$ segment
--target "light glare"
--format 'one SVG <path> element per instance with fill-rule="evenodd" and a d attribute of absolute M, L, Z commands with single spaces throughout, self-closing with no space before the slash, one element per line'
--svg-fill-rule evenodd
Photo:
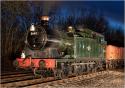
<path fill-rule="evenodd" d="M 32 24 L 30 28 L 30 31 L 35 31 L 35 26 Z"/>

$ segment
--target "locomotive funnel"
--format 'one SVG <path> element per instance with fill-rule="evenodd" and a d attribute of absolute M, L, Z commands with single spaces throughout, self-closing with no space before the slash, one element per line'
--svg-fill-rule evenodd
<path fill-rule="evenodd" d="M 44 15 L 46 16 L 41 16 L 40 18 L 41 22 L 41 26 L 43 26 L 46 30 L 46 32 L 48 28 L 49 16 Z"/>

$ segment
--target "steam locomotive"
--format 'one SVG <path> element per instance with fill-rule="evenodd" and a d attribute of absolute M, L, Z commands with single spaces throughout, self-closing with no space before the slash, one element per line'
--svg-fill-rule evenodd
<path fill-rule="evenodd" d="M 24 69 L 29 68 L 34 70 L 34 74 L 36 75 L 37 74 L 44 76 L 53 76 L 57 78 L 61 78 L 66 77 L 72 74 L 78 75 L 84 73 L 82 72 L 87 72 L 100 70 L 104 70 L 106 67 L 105 57 L 105 53 L 106 41 L 104 40 L 104 36 L 86 28 L 79 28 L 75 29 L 73 26 L 69 26 L 67 29 L 67 31 L 62 31 L 54 29 L 49 29 L 48 23 L 49 19 L 49 17 L 47 16 L 42 16 L 41 19 L 41 24 L 37 25 L 32 24 L 31 26 L 28 30 L 24 49 L 23 49 L 21 57 L 16 58 L 16 60 L 14 63 L 14 65 L 18 68 L 22 68 Z"/>

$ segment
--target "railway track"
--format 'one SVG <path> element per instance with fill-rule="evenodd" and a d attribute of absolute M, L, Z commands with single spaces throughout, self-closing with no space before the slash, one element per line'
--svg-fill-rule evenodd
<path fill-rule="evenodd" d="M 4 72 L 0 74 L 1 77 L 9 75 L 10 76 L 11 75 L 22 74 L 31 73 L 31 71 L 11 71 L 7 72 Z"/>
<path fill-rule="evenodd" d="M 84 80 L 91 80 L 89 79 L 94 78 L 98 76 L 102 75 L 102 73 L 107 74 L 109 73 L 105 71 L 101 71 L 103 72 L 92 73 L 84 75 L 82 75 L 74 77 L 64 79 L 60 80 L 56 80 L 51 82 L 41 83 L 42 84 L 33 85 L 25 86 L 28 88 L 35 88 L 49 86 L 54 86 L 54 88 L 56 87 L 60 87 L 57 85 L 62 85 L 62 87 L 65 85 L 70 84 L 71 85 L 79 81 Z M 69 87 L 71 87 L 70 85 Z"/>
<path fill-rule="evenodd" d="M 108 74 L 109 76 L 109 73 L 113 73 L 115 71 L 102 71 L 100 72 L 92 73 L 84 75 L 76 76 L 77 77 L 72 77 L 60 80 L 56 80 L 52 77 L 43 78 L 37 77 L 38 78 L 33 78 L 33 75 L 29 76 L 31 75 L 27 76 L 28 75 L 24 76 L 23 75 L 20 77 L 16 76 L 15 78 L 17 77 L 16 81 L 11 81 L 15 79 L 13 77 L 7 78 L 6 77 L 3 81 L 1 80 L 2 81 L 1 86 L 5 88 L 8 87 L 8 88 L 13 87 L 21 87 L 32 88 L 43 87 L 47 85 L 53 86 L 58 84 L 59 85 L 63 85 L 69 83 L 71 84 L 75 82 L 76 80 L 76 83 L 82 80 L 89 81 L 91 78 L 91 80 L 95 78 L 99 79 L 98 78 L 98 76 L 103 78 L 105 77 L 100 75 L 104 74 L 106 78 Z M 8 80 L 10 81 L 7 81 Z"/>
<path fill-rule="evenodd" d="M 83 75 L 75 77 L 65 79 L 61 80 L 52 81 L 52 82 L 43 83 L 36 85 L 32 85 L 25 87 L 28 88 L 41 88 L 39 87 L 46 88 L 62 88 L 66 87 L 70 88 L 74 87 L 72 86 L 75 85 L 74 88 L 78 87 L 81 88 L 85 87 L 86 88 L 97 88 L 104 83 L 104 80 L 102 79 L 113 79 L 113 75 L 115 78 L 119 78 L 120 75 L 121 77 L 121 73 L 119 72 L 115 72 L 114 74 L 114 71 L 101 71 L 103 72 L 94 73 L 86 75 Z M 89 85 L 91 87 L 86 87 Z M 112 87 L 110 86 L 106 88 Z M 81 87 L 79 86 L 80 84 L 81 86 Z M 95 84 L 94 86 L 92 85 Z M 98 82 L 99 80 L 99 84 Z"/>
<path fill-rule="evenodd" d="M 28 86 L 35 85 L 38 84 L 36 85 L 43 83 L 44 83 L 52 81 L 57 81 L 52 77 L 44 78 L 44 80 L 39 77 L 35 78 L 33 78 L 33 75 L 29 76 L 26 75 L 24 76 L 23 77 L 24 73 L 22 76 L 18 75 L 18 77 L 16 74 L 15 78 L 13 75 L 13 78 L 11 74 L 11 77 L 2 79 L 1 82 L 2 86 L 5 87 L 23 87 Z M 88 76 L 86 75 L 88 74 L 84 75 L 84 76 Z M 95 74 L 96 74 L 96 73 L 95 72 Z M 20 77 L 19 78 L 19 76 L 20 76 Z M 67 80 L 68 80 L 68 79 L 67 78 Z"/>
<path fill-rule="evenodd" d="M 13 72 L 9 72 L 3 73 L 0 75 L 1 81 L 0 82 L 1 84 L 13 82 L 21 80 L 24 80 L 30 78 L 30 79 L 33 78 L 33 73 L 30 72 L 32 71 L 28 71 L 20 72 L 15 71 Z"/>
<path fill-rule="evenodd" d="M 1 79 L 11 78 L 16 77 L 20 77 L 28 75 L 32 75 L 32 73 L 21 73 L 17 74 L 14 74 L 1 76 Z"/>

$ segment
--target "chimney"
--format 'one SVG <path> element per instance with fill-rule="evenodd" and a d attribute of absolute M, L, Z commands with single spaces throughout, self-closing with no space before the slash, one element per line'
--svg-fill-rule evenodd
<path fill-rule="evenodd" d="M 41 21 L 41 25 L 45 27 L 48 27 L 49 16 L 42 16 L 40 17 Z"/>

